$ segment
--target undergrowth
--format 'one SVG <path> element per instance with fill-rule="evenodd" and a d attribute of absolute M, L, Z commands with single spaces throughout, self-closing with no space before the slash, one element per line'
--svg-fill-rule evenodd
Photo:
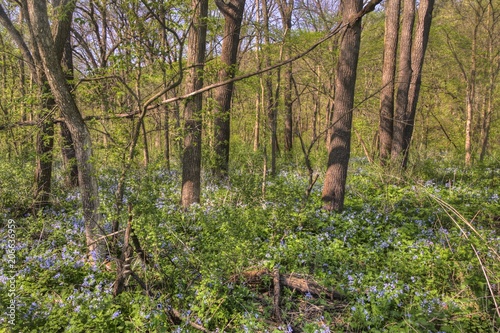
<path fill-rule="evenodd" d="M 264 194 L 260 176 L 236 171 L 226 183 L 219 183 L 205 176 L 202 203 L 183 211 L 179 205 L 180 174 L 156 167 L 134 172 L 128 181 L 125 196 L 135 231 L 148 257 L 147 265 L 138 259 L 132 262 L 132 269 L 148 287 L 148 295 L 132 277 L 128 282 L 127 289 L 115 299 L 111 294 L 116 272 L 113 267 L 91 265 L 85 261 L 85 244 L 78 192 L 67 193 L 61 188 L 54 207 L 36 216 L 28 215 L 14 217 L 11 210 L 16 194 L 9 189 L 1 192 L 4 201 L 0 248 L 5 260 L 7 252 L 7 219 L 16 220 L 15 300 L 17 305 L 15 326 L 9 325 L 5 315 L 0 320 L 0 332 L 196 332 L 193 323 L 211 332 L 494 332 L 500 329 L 499 315 L 494 301 L 499 302 L 500 280 L 500 169 L 496 167 L 461 170 L 427 165 L 409 175 L 390 177 L 374 167 L 359 162 L 351 167 L 345 212 L 331 215 L 321 209 L 321 182 L 316 184 L 309 198 L 304 197 L 308 176 L 292 169 L 266 179 Z M 273 315 L 272 275 L 258 286 L 241 279 L 245 272 L 256 270 L 272 271 L 277 269 L 282 274 L 293 274 L 343 294 L 346 298 L 339 300 L 283 288 L 280 301 L 281 321 Z M 104 229 L 110 232 L 118 172 L 102 171 L 99 180 Z M 7 287 L 11 272 L 5 264 L 0 269 L 0 303 L 4 314 L 9 301 Z M 129 213 L 119 217 L 125 225 Z M 177 321 L 170 315 L 173 310 L 178 312 Z"/>

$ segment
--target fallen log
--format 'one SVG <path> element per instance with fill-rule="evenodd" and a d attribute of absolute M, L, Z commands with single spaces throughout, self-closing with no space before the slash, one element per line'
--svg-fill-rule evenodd
<path fill-rule="evenodd" d="M 296 274 L 279 274 L 279 282 L 281 285 L 305 294 L 308 293 L 317 297 L 322 296 L 332 300 L 344 300 L 345 296 L 333 289 L 324 287 L 314 281 L 312 277 Z M 261 286 L 264 280 L 273 281 L 273 277 L 277 275 L 267 270 L 263 269 L 264 270 L 254 270 L 246 271 L 238 275 L 231 278 L 231 282 L 237 282 L 244 283 L 251 286 Z"/>

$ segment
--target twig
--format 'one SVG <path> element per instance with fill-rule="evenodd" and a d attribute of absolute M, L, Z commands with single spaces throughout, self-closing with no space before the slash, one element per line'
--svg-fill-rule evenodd
<path fill-rule="evenodd" d="M 488 286 L 489 291 L 492 297 L 492 299 L 494 303 L 496 312 L 499 318 L 500 318 L 500 309 L 498 305 L 495 296 L 495 292 L 494 294 L 493 289 L 488 277 L 487 273 L 479 255 L 476 249 L 472 243 L 471 245 L 472 249 L 473 249 L 478 260 L 484 276 Z"/>
<path fill-rule="evenodd" d="M 279 269 L 275 268 L 273 271 L 274 296 L 273 301 L 273 309 L 275 320 L 280 323 L 281 323 L 282 319 L 281 320 L 280 301 L 280 296 L 281 290 L 280 292 L 281 287 L 280 282 L 280 276 Z"/>
<path fill-rule="evenodd" d="M 171 308 L 168 310 L 168 314 L 175 319 L 179 321 L 185 321 L 191 326 L 194 328 L 203 332 L 209 332 L 208 329 L 207 329 L 201 325 L 189 320 L 184 319 L 178 310 Z"/>

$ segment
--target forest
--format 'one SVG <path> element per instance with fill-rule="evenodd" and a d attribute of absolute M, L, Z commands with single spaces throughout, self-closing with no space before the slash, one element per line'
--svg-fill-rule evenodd
<path fill-rule="evenodd" d="M 0 332 L 320 332 L 500 332 L 500 0 L 0 0 Z"/>

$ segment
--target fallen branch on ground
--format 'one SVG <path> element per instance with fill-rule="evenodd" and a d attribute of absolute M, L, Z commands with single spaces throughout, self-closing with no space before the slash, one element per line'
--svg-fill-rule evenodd
<path fill-rule="evenodd" d="M 279 274 L 279 281 L 281 285 L 305 294 L 309 293 L 315 296 L 323 296 L 333 300 L 344 300 L 345 296 L 338 292 L 330 288 L 323 287 L 312 279 L 312 277 L 304 276 L 296 274 Z M 250 271 L 246 271 L 237 276 L 231 278 L 232 282 L 245 283 L 249 285 L 261 285 L 265 279 L 269 278 L 273 281 L 273 273 L 266 270 L 252 270 Z"/>

